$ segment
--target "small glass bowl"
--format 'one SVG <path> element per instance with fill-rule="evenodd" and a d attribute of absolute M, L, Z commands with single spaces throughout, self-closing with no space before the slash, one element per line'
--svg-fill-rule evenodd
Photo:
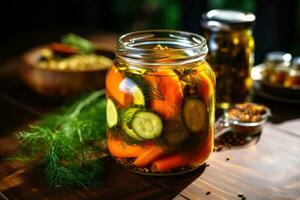
<path fill-rule="evenodd" d="M 230 117 L 228 113 L 229 110 L 235 107 L 235 105 L 228 110 L 224 111 L 224 115 L 219 118 L 216 122 L 215 127 L 215 138 L 217 138 L 227 132 L 230 131 L 237 134 L 251 135 L 255 135 L 261 133 L 263 126 L 271 115 L 271 113 L 270 109 L 265 106 L 264 107 L 265 111 L 264 114 L 260 115 L 260 119 L 259 121 L 251 122 L 239 121 L 238 119 Z M 256 104 L 254 105 L 258 105 L 260 104 Z M 255 104 L 253 103 L 252 103 L 250 104 Z"/>

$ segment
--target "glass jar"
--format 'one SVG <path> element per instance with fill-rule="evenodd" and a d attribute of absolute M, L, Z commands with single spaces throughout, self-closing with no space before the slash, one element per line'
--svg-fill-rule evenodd
<path fill-rule="evenodd" d="M 284 87 L 287 88 L 295 89 L 299 90 L 300 88 L 300 57 L 295 57 L 292 62 L 292 66 L 291 64 L 290 69 L 288 75 L 284 81 Z"/>
<path fill-rule="evenodd" d="M 247 101 L 250 101 L 252 90 L 251 68 L 253 64 L 254 40 L 252 34 L 252 26 L 255 20 L 255 16 L 253 14 L 227 10 L 212 10 L 203 15 L 202 25 L 204 34 L 208 44 L 209 51 L 207 60 L 213 67 L 217 79 L 216 90 L 216 108 L 227 109 L 234 104 Z"/>
<path fill-rule="evenodd" d="M 213 148 L 214 134 L 214 123 L 215 79 L 213 71 L 205 60 L 207 52 L 207 46 L 204 38 L 196 34 L 185 32 L 169 30 L 149 30 L 129 33 L 120 37 L 115 51 L 116 59 L 114 63 L 108 71 L 106 79 L 107 109 L 107 144 L 112 157 L 119 163 L 136 172 L 146 174 L 158 174 L 158 175 L 183 173 L 195 169 L 203 164 L 208 158 Z"/>
<path fill-rule="evenodd" d="M 270 52 L 266 54 L 264 62 L 265 68 L 264 72 L 263 73 L 263 80 L 265 84 L 270 84 L 274 86 L 283 86 L 284 82 L 288 75 L 290 63 L 292 58 L 291 54 L 285 52 L 273 51 L 275 52 Z"/>

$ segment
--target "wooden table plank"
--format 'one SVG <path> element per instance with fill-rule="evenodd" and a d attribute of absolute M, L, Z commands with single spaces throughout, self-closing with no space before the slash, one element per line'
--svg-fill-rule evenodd
<path fill-rule="evenodd" d="M 283 123 L 281 123 L 274 126 L 280 130 L 282 130 L 290 133 L 291 134 L 295 135 L 300 137 L 300 118 L 298 119 L 291 120 Z"/>
<path fill-rule="evenodd" d="M 27 171 L 20 162 L 7 162 L 0 165 L 2 172 L 1 174 L 5 174 L 5 177 L 1 177 L 0 188 L 1 192 L 10 199 L 63 199 L 67 197 L 69 199 L 97 199 L 101 197 L 101 199 L 110 199 L 116 196 L 125 194 L 138 190 L 148 190 L 151 194 L 155 187 L 153 183 L 140 175 L 134 174 L 127 170 L 122 168 L 109 158 L 103 160 L 105 170 L 103 173 L 103 186 L 99 188 L 92 188 L 88 189 L 76 188 L 62 192 L 50 190 L 44 179 L 42 174 L 38 171 Z M 160 188 L 156 187 L 156 191 Z M 151 190 L 147 188 L 152 188 Z"/>
<path fill-rule="evenodd" d="M 259 142 L 255 145 L 247 148 L 237 149 L 231 149 L 226 151 L 214 152 L 208 162 L 209 166 L 202 175 L 189 186 L 180 193 L 191 199 L 238 199 L 237 194 L 241 193 L 249 199 L 272 200 L 277 199 L 279 200 L 300 198 L 300 158 L 299 154 L 300 138 L 278 130 L 269 124 L 265 128 L 260 138 Z M 205 194 L 208 191 L 212 192 L 209 196 Z M 227 156 L 230 160 L 226 161 Z"/>
<path fill-rule="evenodd" d="M 23 106 L 19 106 L 16 104 L 5 99 L 0 95 L 0 137 L 4 135 L 11 135 L 11 133 L 19 130 L 24 129 L 27 124 L 36 120 L 39 118 L 39 115 L 32 112 L 30 112 L 25 108 Z"/>
<path fill-rule="evenodd" d="M 8 199 L 5 195 L 0 192 L 0 199 L 4 200 L 8 200 Z"/>

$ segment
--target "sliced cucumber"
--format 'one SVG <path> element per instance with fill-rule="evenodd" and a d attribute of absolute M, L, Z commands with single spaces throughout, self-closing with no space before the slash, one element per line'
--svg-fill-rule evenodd
<path fill-rule="evenodd" d="M 151 94 L 151 88 L 145 79 L 140 75 L 139 75 L 132 73 L 127 72 L 125 75 L 128 79 L 129 79 L 134 83 L 133 86 L 134 86 L 132 91 L 133 99 L 133 103 L 136 105 L 140 105 L 144 106 L 147 104 L 147 100 L 146 97 Z"/>
<path fill-rule="evenodd" d="M 131 122 L 134 115 L 139 109 L 140 108 L 132 107 L 130 108 L 128 108 L 122 113 L 121 118 L 121 128 L 125 134 L 134 139 L 139 140 L 144 140 L 140 137 L 139 137 L 131 127 Z"/>
<path fill-rule="evenodd" d="M 142 91 L 139 87 L 138 84 L 129 78 L 126 77 L 121 83 L 119 87 L 120 87 L 122 91 L 131 94 L 133 97 L 133 103 L 136 105 L 140 105 L 145 106 L 145 100 L 144 95 Z"/>
<path fill-rule="evenodd" d="M 204 130 L 207 128 L 208 120 L 208 116 L 207 109 L 205 105 L 200 99 L 195 98 L 191 98 L 186 100 L 183 109 L 183 118 L 186 125 L 191 131 L 196 133 Z"/>
<path fill-rule="evenodd" d="M 143 93 L 141 89 L 136 85 L 134 89 L 135 90 L 133 94 L 133 103 L 136 105 L 140 105 L 145 106 L 145 98 Z"/>
<path fill-rule="evenodd" d="M 118 123 L 118 109 L 113 101 L 109 98 L 108 98 L 106 102 L 106 112 L 107 124 L 109 128 L 111 128 L 115 127 Z"/>
<path fill-rule="evenodd" d="M 161 118 L 157 115 L 151 112 L 143 111 L 138 111 L 134 116 L 132 122 L 132 127 L 138 136 L 144 139 L 153 139 L 158 137 L 161 133 L 163 128 L 163 124 Z"/>

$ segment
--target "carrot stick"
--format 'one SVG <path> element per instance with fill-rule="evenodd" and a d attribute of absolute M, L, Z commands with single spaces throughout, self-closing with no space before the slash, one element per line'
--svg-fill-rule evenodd
<path fill-rule="evenodd" d="M 207 77 L 209 76 L 204 73 L 206 72 L 198 72 L 197 75 L 199 79 L 199 82 L 198 93 L 202 98 L 205 103 L 209 103 L 208 102 L 214 91 L 214 86 L 212 82 L 211 78 Z"/>
<path fill-rule="evenodd" d="M 108 149 L 112 155 L 117 157 L 124 158 L 137 157 L 141 155 L 147 150 L 151 147 L 148 145 L 143 146 L 134 144 L 130 145 L 118 139 L 110 138 L 108 136 L 107 141 Z"/>
<path fill-rule="evenodd" d="M 164 119 L 170 119 L 176 116 L 180 111 L 183 95 L 182 87 L 177 75 L 172 71 L 161 71 L 157 72 L 154 72 L 144 78 L 149 82 L 152 89 L 152 96 L 150 102 L 151 109 L 161 114 Z"/>
<path fill-rule="evenodd" d="M 192 154 L 180 154 L 180 153 L 167 156 L 153 162 L 151 168 L 154 171 L 162 172 L 163 171 L 168 171 L 175 168 L 187 165 L 194 167 L 198 166 L 202 164 L 206 161 L 210 154 L 212 150 L 214 141 L 213 132 L 210 132 L 207 137 L 203 143 L 204 146 L 200 146 L 194 151 L 190 153 Z"/>
<path fill-rule="evenodd" d="M 169 156 L 168 156 L 154 162 L 153 163 L 151 169 L 154 171 L 166 171 L 182 166 L 186 165 L 188 161 L 186 157 L 184 155 L 180 154 L 173 154 Z"/>
<path fill-rule="evenodd" d="M 132 96 L 125 91 L 121 91 L 119 87 L 124 78 L 117 68 L 114 66 L 112 66 L 108 73 L 106 77 L 106 92 L 109 97 L 110 95 L 117 101 L 120 106 L 124 107 L 128 106 L 131 102 L 132 100 Z"/>
<path fill-rule="evenodd" d="M 156 159 L 163 154 L 165 150 L 164 148 L 160 146 L 154 145 L 148 149 L 142 154 L 136 158 L 133 164 L 138 167 L 142 167 L 147 165 Z"/>

